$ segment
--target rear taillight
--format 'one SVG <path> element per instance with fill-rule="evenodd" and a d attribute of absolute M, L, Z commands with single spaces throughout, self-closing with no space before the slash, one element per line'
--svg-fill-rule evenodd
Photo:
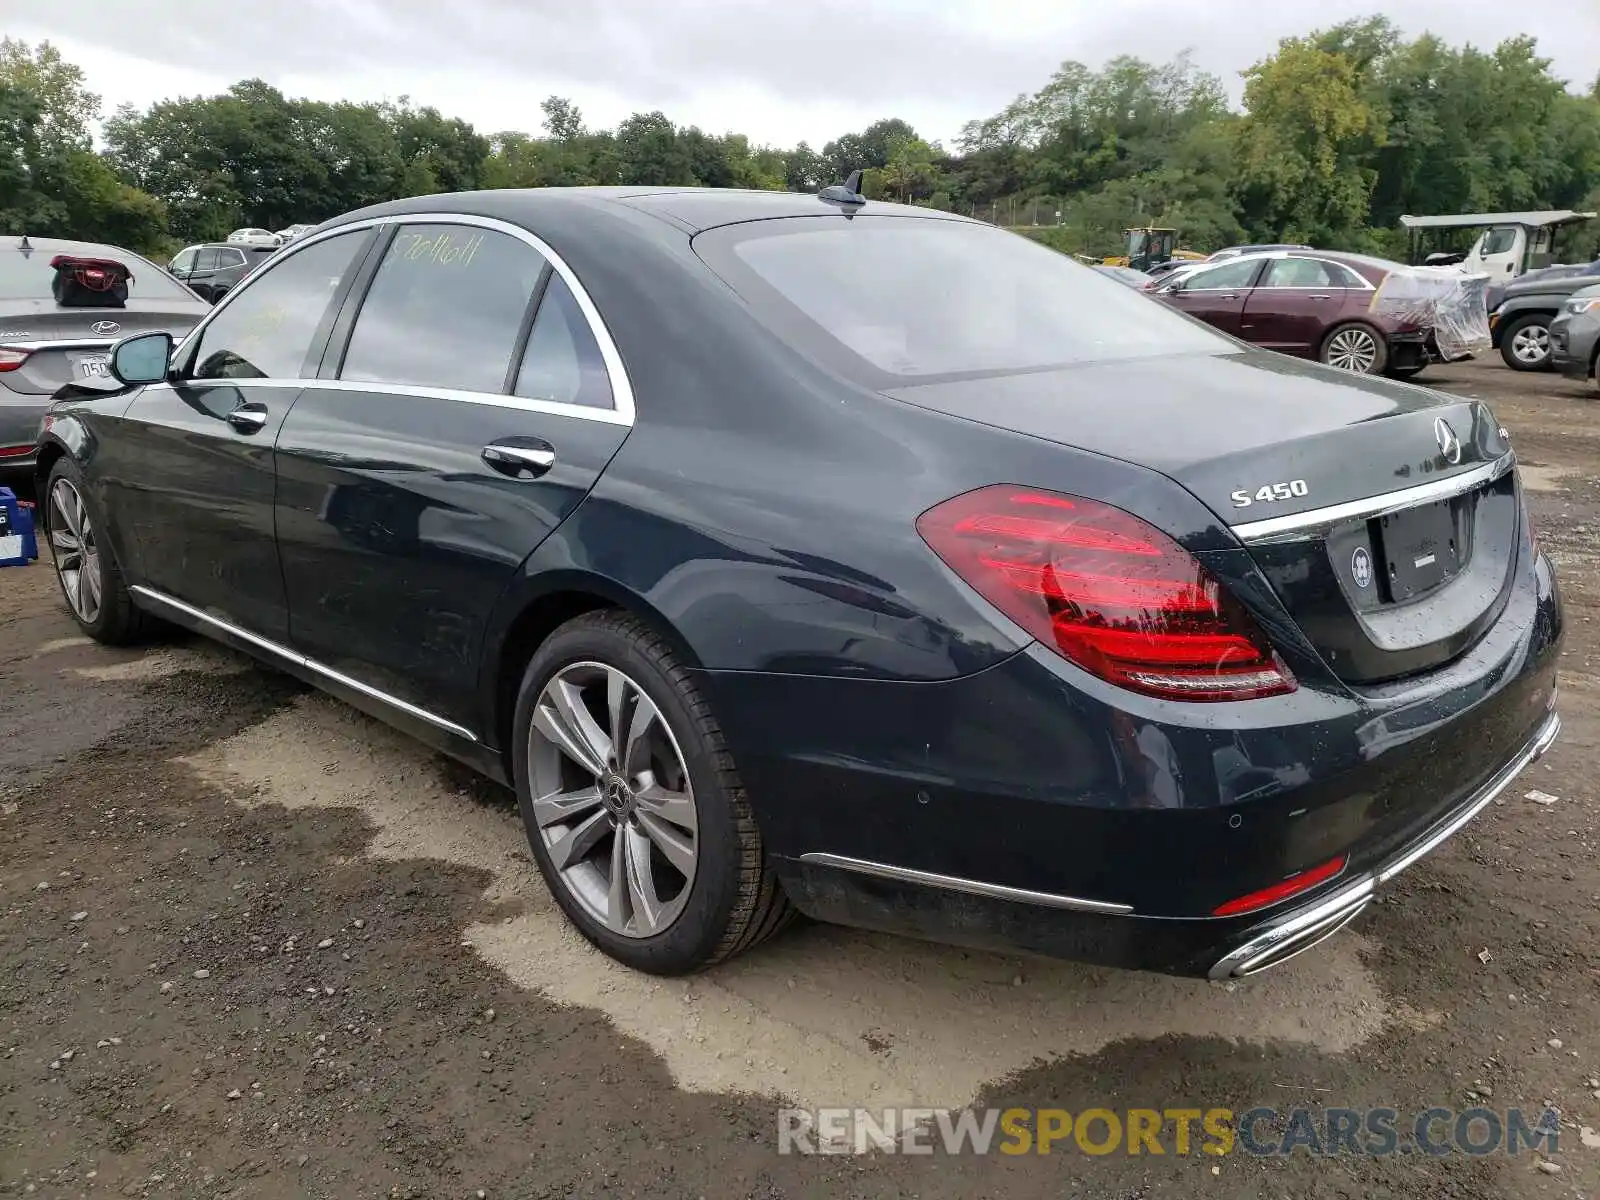
<path fill-rule="evenodd" d="M 0 445 L 0 458 L 19 457 L 32 453 L 35 447 L 31 444 L 14 446 Z"/>
<path fill-rule="evenodd" d="M 32 352 L 12 348 L 0 347 L 0 372 L 12 371 L 21 367 Z"/>
<path fill-rule="evenodd" d="M 1010 485 L 993 485 L 957 496 L 923 513 L 916 523 L 919 535 L 956 574 L 1030 634 L 1092 674 L 1130 690 L 1154 696 L 1197 701 L 1241 700 L 1291 692 L 1298 685 L 1247 612 L 1194 557 L 1158 529 L 1119 509 L 1093 500 Z"/>

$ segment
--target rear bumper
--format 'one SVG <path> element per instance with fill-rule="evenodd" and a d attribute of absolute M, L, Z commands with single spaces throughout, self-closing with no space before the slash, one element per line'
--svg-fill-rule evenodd
<path fill-rule="evenodd" d="M 1561 604 L 1547 558 L 1521 565 L 1501 618 L 1453 662 L 1407 681 L 1363 689 L 1309 685 L 1272 701 L 1201 705 L 1142 700 L 1075 672 L 1037 645 L 982 673 L 947 682 L 913 684 L 735 672 L 703 675 L 777 869 L 797 906 L 818 919 L 934 940 L 1202 977 L 1259 970 L 1331 934 L 1359 912 L 1377 887 L 1457 832 L 1554 738 L 1555 674 L 1562 636 Z M 1217 907 L 1337 857 L 1347 859 L 1341 876 L 1265 911 L 1215 918 Z"/>
<path fill-rule="evenodd" d="M 1444 843 L 1486 808 L 1528 765 L 1542 757 L 1554 743 L 1562 726 L 1559 716 L 1553 709 L 1531 740 L 1488 783 L 1454 811 L 1378 867 L 1353 880 L 1343 880 L 1334 893 L 1310 905 L 1276 917 L 1261 930 L 1246 935 L 1242 941 L 1217 960 L 1208 973 L 1211 979 L 1235 978 L 1254 974 L 1288 960 L 1342 929 L 1366 907 L 1380 887 Z"/>

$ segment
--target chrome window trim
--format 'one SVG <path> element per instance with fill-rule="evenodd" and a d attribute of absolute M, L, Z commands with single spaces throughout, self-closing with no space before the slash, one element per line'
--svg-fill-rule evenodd
<path fill-rule="evenodd" d="M 1319 529 L 1352 520 L 1377 517 L 1422 504 L 1451 498 L 1498 479 L 1515 466 L 1515 452 L 1508 451 L 1499 458 L 1445 478 L 1403 489 L 1294 514 L 1235 524 L 1230 529 L 1241 541 L 1250 544 L 1307 537 Z"/>
<path fill-rule="evenodd" d="M 633 423 L 613 409 L 605 409 L 503 394 L 409 385 L 312 378 L 299 379 L 235 377 L 218 377 L 183 381 L 184 388 L 242 387 L 300 391 L 311 390 L 406 396 L 477 404 L 556 416 L 572 417 L 604 423 L 627 426 Z M 172 383 L 156 383 L 145 388 L 173 388 Z"/>
<path fill-rule="evenodd" d="M 131 584 L 129 590 L 150 602 L 168 607 L 247 643 L 281 660 L 302 668 L 347 687 L 421 721 L 474 743 L 480 740 L 471 730 L 333 669 L 274 641 L 260 636 L 148 586 Z"/>
<path fill-rule="evenodd" d="M 223 298 L 174 348 L 173 361 L 178 361 L 204 333 L 205 328 L 239 296 L 266 276 L 267 268 L 334 236 L 388 225 L 445 224 L 480 228 L 506 234 L 530 246 L 548 262 L 570 289 L 594 336 L 607 372 L 612 394 L 612 407 L 608 409 L 492 393 L 414 385 L 337 379 L 293 378 L 186 380 L 185 385 L 229 384 L 235 386 L 294 388 L 316 387 L 323 390 L 377 392 L 477 403 L 550 415 L 559 415 L 631 427 L 636 420 L 635 396 L 618 347 L 592 299 L 566 261 L 538 236 L 519 226 L 495 218 L 471 214 L 419 212 L 363 219 L 308 234 L 281 247 L 282 255 L 257 268 Z"/>
<path fill-rule="evenodd" d="M 821 852 L 807 852 L 800 856 L 799 862 L 943 890 L 1032 905 L 1111 915 L 1126 915 L 1134 912 L 1131 905 L 1035 891 Z"/>

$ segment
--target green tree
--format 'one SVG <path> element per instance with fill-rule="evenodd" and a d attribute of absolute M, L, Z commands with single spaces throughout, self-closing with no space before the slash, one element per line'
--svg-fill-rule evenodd
<path fill-rule="evenodd" d="M 40 109 L 36 134 L 42 150 L 53 153 L 74 149 L 87 150 L 92 148 L 91 125 L 100 115 L 100 98 L 88 90 L 82 69 L 64 60 L 57 48 L 45 40 L 35 48 L 18 38 L 0 37 L 0 82 L 33 94 L 39 100 Z"/>
<path fill-rule="evenodd" d="M 1319 48 L 1312 39 L 1286 39 L 1276 55 L 1245 71 L 1245 118 L 1239 129 L 1238 190 L 1246 225 L 1264 240 L 1302 240 L 1317 244 L 1335 244 L 1365 224 L 1377 172 L 1367 164 L 1385 136 L 1385 116 L 1373 107 L 1354 63 L 1343 55 Z"/>
<path fill-rule="evenodd" d="M 679 141 L 677 130 L 661 111 L 637 113 L 620 123 L 615 135 L 620 182 L 635 185 L 691 185 L 695 180 L 693 165 L 688 148 Z"/>

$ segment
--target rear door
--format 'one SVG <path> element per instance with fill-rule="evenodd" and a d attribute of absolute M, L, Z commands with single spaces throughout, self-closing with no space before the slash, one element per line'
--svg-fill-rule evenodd
<path fill-rule="evenodd" d="M 1263 266 L 1263 260 L 1251 258 L 1236 260 L 1196 272 L 1171 290 L 1159 293 L 1162 298 L 1175 307 L 1229 334 L 1244 336 L 1241 327 L 1246 303 L 1251 286 Z"/>
<path fill-rule="evenodd" d="M 295 649 L 326 667 L 447 723 L 478 729 L 477 688 L 482 639 L 493 607 L 526 558 L 586 495 L 632 426 L 632 397 L 616 351 L 573 274 L 529 234 L 502 223 L 430 214 L 397 224 L 374 252 L 371 281 L 340 317 L 318 381 L 308 384 L 279 433 L 276 521 Z"/>
<path fill-rule="evenodd" d="M 1323 332 L 1340 313 L 1346 294 L 1344 280 L 1336 265 L 1312 258 L 1287 256 L 1272 259 L 1257 285 L 1249 293 L 1240 327 L 1241 336 L 1260 346 L 1299 356 L 1310 356 L 1319 347 Z"/>
<path fill-rule="evenodd" d="M 126 537 L 133 542 L 140 584 L 264 638 L 281 641 L 287 637 L 287 610 L 274 540 L 274 439 L 306 376 L 315 371 L 336 310 L 336 302 L 372 236 L 360 229 L 312 243 L 260 275 L 216 310 L 175 357 L 178 380 L 146 387 L 130 404 L 117 442 L 122 465 L 106 482 Z"/>

